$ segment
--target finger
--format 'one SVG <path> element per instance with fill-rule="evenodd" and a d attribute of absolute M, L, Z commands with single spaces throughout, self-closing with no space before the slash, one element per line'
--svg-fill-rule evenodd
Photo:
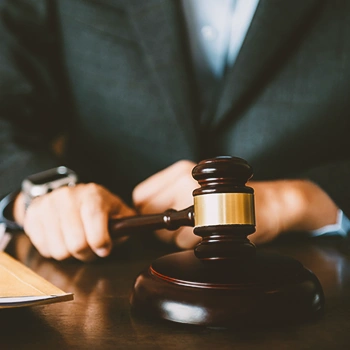
<path fill-rule="evenodd" d="M 174 209 L 179 209 L 177 205 L 174 197 L 174 193 L 167 188 L 163 191 L 160 191 L 154 194 L 155 195 L 141 207 L 140 214 L 144 215 L 164 212 L 166 210 L 171 208 Z M 161 229 L 156 231 L 155 232 L 156 236 L 161 240 L 166 243 L 170 243 L 174 242 L 174 238 L 178 232 L 165 229 Z"/>
<path fill-rule="evenodd" d="M 35 219 L 35 215 L 29 215 L 27 214 L 24 221 L 23 225 L 24 231 L 29 238 L 34 247 L 36 248 L 41 255 L 47 258 L 51 258 L 49 251 L 48 246 L 46 242 L 44 231 L 44 229 L 40 221 Z"/>
<path fill-rule="evenodd" d="M 23 227 L 25 232 L 30 239 L 31 243 L 33 244 L 40 254 L 47 258 L 51 258 L 49 248 L 46 237 L 45 230 L 42 220 L 43 216 L 46 214 L 47 208 L 41 208 L 41 198 L 36 198 L 31 204 L 27 210 L 24 219 Z M 44 210 L 44 212 L 41 211 Z"/>
<path fill-rule="evenodd" d="M 133 199 L 135 206 L 139 209 L 141 208 L 155 196 L 159 193 L 167 190 L 178 178 L 184 174 L 191 176 L 191 171 L 195 163 L 185 160 L 177 162 L 163 170 L 155 174 L 136 186 L 133 192 Z"/>
<path fill-rule="evenodd" d="M 86 192 L 82 199 L 80 212 L 88 244 L 91 248 L 98 256 L 103 257 L 107 256 L 110 252 L 112 247 L 112 241 L 108 229 L 109 216 L 124 216 L 133 215 L 134 211 L 129 208 L 122 200 L 112 194 L 102 187 L 94 184 L 91 184 L 86 187 Z"/>
<path fill-rule="evenodd" d="M 35 246 L 41 254 L 47 257 L 51 257 L 57 260 L 62 260 L 68 258 L 70 255 L 65 246 L 58 218 L 56 214 L 56 209 L 54 205 L 54 201 L 51 194 L 47 194 L 47 195 L 34 200 L 29 207 L 25 218 L 25 222 L 29 237 Z"/>
<path fill-rule="evenodd" d="M 142 214 L 149 214 L 162 212 L 170 208 L 180 210 L 187 207 L 193 203 L 192 191 L 194 186 L 194 180 L 186 174 L 179 177 L 173 182 L 173 186 L 167 188 L 163 191 L 159 192 L 142 207 Z M 170 231 L 165 229 L 159 230 L 155 232 L 159 239 L 167 243 L 176 242 L 176 238 L 183 228 L 174 231 Z M 192 240 L 190 238 L 190 242 L 186 245 L 185 241 L 182 245 L 186 247 L 191 244 Z M 186 235 L 181 238 L 180 242 L 185 239 Z M 185 232 L 189 232 L 193 229 L 190 228 L 189 230 L 185 230 Z"/>
<path fill-rule="evenodd" d="M 166 190 L 158 192 L 155 195 L 146 202 L 145 202 L 140 211 L 141 214 L 150 214 L 159 213 L 171 208 L 174 209 L 178 209 L 174 207 L 176 205 L 172 191 Z"/>
<path fill-rule="evenodd" d="M 118 197 L 115 196 L 108 192 L 107 194 L 109 206 L 108 210 L 109 214 L 110 218 L 111 216 L 119 218 L 120 217 L 124 217 L 136 215 L 136 211 L 125 204 L 125 202 Z"/>
<path fill-rule="evenodd" d="M 64 218 L 61 222 L 62 231 L 65 244 L 70 254 L 75 258 L 79 260 L 87 262 L 95 259 L 96 257 L 89 244 L 86 238 L 85 229 L 82 221 L 80 217 L 80 213 L 78 211 L 73 217 L 69 215 Z"/>
<path fill-rule="evenodd" d="M 61 228 L 61 224 L 59 218 L 57 214 L 57 209 L 54 203 L 44 203 L 48 208 L 45 214 L 42 219 L 42 224 L 44 232 L 47 247 L 49 251 L 51 257 L 59 261 L 67 259 L 72 256 L 71 255 L 66 245 Z"/>
<path fill-rule="evenodd" d="M 141 212 L 143 214 L 147 214 L 158 213 L 166 210 L 171 208 L 173 209 L 180 210 L 185 208 L 193 204 L 193 199 L 192 192 L 196 185 L 194 180 L 186 173 L 179 176 L 175 179 L 171 181 L 171 186 L 167 186 L 163 191 L 159 191 L 157 192 L 143 204 Z"/>
<path fill-rule="evenodd" d="M 80 213 L 86 237 L 87 242 L 92 250 L 99 256 L 102 257 L 109 255 L 112 247 L 112 242 L 109 235 L 108 228 L 108 221 L 109 211 L 107 206 L 99 195 L 92 190 L 85 195 L 80 207 Z"/>
<path fill-rule="evenodd" d="M 164 192 L 160 192 L 155 195 L 152 200 L 146 203 L 142 209 L 142 214 L 148 214 L 159 213 L 165 211 L 166 209 L 173 208 L 175 209 L 175 205 L 174 198 L 173 194 L 166 190 Z M 165 229 L 162 229 L 155 231 L 156 236 L 162 241 L 168 243 L 172 243 L 177 234 L 177 230 L 172 231 Z"/>
<path fill-rule="evenodd" d="M 67 187 L 57 192 L 57 199 L 59 203 L 64 203 L 64 205 L 60 205 L 58 210 L 59 220 L 64 241 L 68 251 L 75 258 L 82 261 L 90 261 L 95 260 L 96 256 L 90 247 L 87 241 L 83 224 L 77 202 L 76 197 L 71 197 L 70 189 Z"/>

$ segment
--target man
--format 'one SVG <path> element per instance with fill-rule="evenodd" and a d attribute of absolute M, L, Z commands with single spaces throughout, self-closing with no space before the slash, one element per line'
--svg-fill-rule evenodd
<path fill-rule="evenodd" d="M 112 245 L 107 228 L 108 217 L 160 212 L 169 208 L 182 209 L 192 203 L 192 190 L 198 186 L 191 177 L 191 169 L 199 160 L 218 155 L 234 155 L 246 159 L 253 167 L 255 175 L 250 185 L 255 191 L 257 230 L 250 238 L 257 243 L 266 242 L 286 231 L 329 232 L 329 225 L 341 225 L 350 214 L 348 177 L 350 173 L 348 128 L 350 69 L 348 61 L 350 50 L 350 5 L 348 1 L 315 0 L 283 1 L 272 0 L 248 1 L 215 1 L 225 8 L 220 14 L 200 8 L 204 1 L 138 0 L 64 0 L 56 1 L 34 0 L 2 1 L 1 56 L 0 76 L 1 194 L 15 190 L 26 176 L 62 164 L 76 171 L 82 183 L 74 187 L 63 187 L 34 199 L 25 211 L 23 193 L 16 197 L 13 214 L 42 255 L 60 260 L 72 256 L 85 261 L 109 254 Z M 182 228 L 174 233 L 159 231 L 160 238 L 174 242 L 182 248 L 189 248 L 199 240 L 189 229 Z M 66 146 L 59 157 L 50 148 L 63 134 Z M 215 57 L 217 47 L 207 44 L 219 38 L 221 44 Z M 218 27 L 208 25 L 213 18 Z"/>

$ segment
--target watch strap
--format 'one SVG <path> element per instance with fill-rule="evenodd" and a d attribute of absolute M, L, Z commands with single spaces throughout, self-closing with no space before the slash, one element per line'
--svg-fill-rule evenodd
<path fill-rule="evenodd" d="M 23 231 L 23 227 L 16 223 L 13 217 L 13 208 L 14 202 L 17 196 L 20 192 L 19 190 L 15 191 L 8 194 L 0 200 L 0 223 L 4 223 L 8 231 L 13 232 L 19 231 Z"/>

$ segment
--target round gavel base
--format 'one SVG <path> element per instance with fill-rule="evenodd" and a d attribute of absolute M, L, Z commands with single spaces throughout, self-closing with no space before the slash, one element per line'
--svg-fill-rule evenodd
<path fill-rule="evenodd" d="M 265 324 L 277 322 L 303 321 L 317 316 L 322 312 L 324 305 L 324 297 L 321 285 L 315 275 L 304 267 L 301 263 L 291 258 L 272 254 L 265 254 L 258 252 L 256 258 L 245 261 L 226 260 L 220 261 L 201 261 L 195 256 L 193 251 L 185 251 L 164 256 L 154 261 L 148 269 L 140 274 L 136 279 L 131 297 L 132 309 L 138 313 L 175 322 L 212 327 L 225 327 L 238 326 L 246 324 Z"/>

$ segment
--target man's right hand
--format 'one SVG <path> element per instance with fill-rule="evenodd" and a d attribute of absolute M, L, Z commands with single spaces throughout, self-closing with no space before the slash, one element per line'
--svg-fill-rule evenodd
<path fill-rule="evenodd" d="M 111 217 L 121 217 L 135 215 L 135 211 L 130 208 L 119 198 L 100 185 L 90 183 L 88 184 L 80 184 L 74 187 L 62 187 L 40 197 L 35 198 L 25 213 L 23 197 L 20 193 L 15 202 L 14 209 L 14 216 L 17 222 L 21 224 L 33 244 L 42 255 L 48 258 L 53 258 L 57 260 L 62 260 L 73 257 L 83 261 L 93 260 L 96 256 L 105 257 L 109 254 L 112 248 L 112 241 L 108 231 L 108 222 Z"/>

